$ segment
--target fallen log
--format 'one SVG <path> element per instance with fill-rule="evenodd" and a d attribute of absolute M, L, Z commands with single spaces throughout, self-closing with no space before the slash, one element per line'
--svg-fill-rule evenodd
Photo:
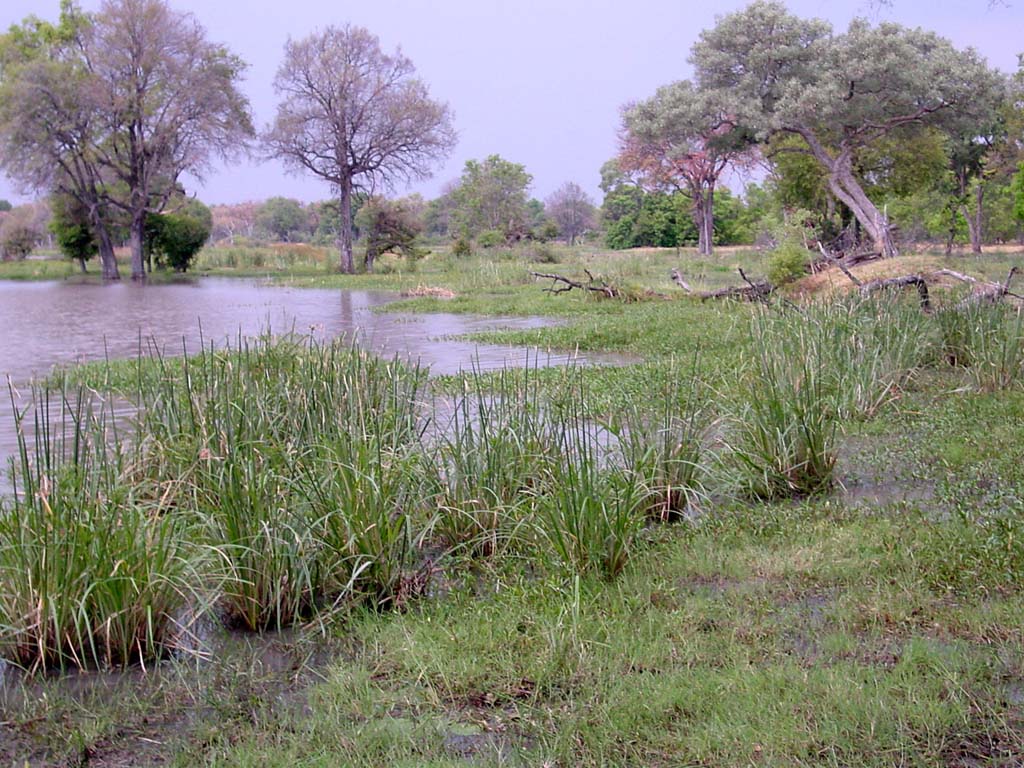
<path fill-rule="evenodd" d="M 928 285 L 924 276 L 917 274 L 875 280 L 862 284 L 857 281 L 861 295 L 866 297 L 881 290 L 903 288 L 914 285 L 918 290 L 921 308 L 928 311 L 931 307 Z"/>
<path fill-rule="evenodd" d="M 529 274 L 537 278 L 552 280 L 552 286 L 543 290 L 554 294 L 563 293 L 577 289 L 582 291 L 599 293 L 607 298 L 616 298 L 620 296 L 620 291 L 614 286 L 603 280 L 597 280 L 589 270 L 584 270 L 590 282 L 586 283 L 553 273 L 543 273 L 530 271 Z"/>
<path fill-rule="evenodd" d="M 749 279 L 740 267 L 738 271 L 741 277 L 747 284 L 743 286 L 732 286 L 699 294 L 702 301 L 710 299 L 727 299 L 732 298 L 745 300 L 766 302 L 768 298 L 775 290 L 775 286 L 766 280 L 754 282 Z"/>

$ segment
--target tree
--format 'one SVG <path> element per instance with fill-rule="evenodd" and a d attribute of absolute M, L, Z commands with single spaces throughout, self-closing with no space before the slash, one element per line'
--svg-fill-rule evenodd
<path fill-rule="evenodd" d="M 808 152 L 826 171 L 830 192 L 851 210 L 883 256 L 897 253 L 888 220 L 866 193 L 853 165 L 857 152 L 902 127 L 911 124 L 945 126 L 953 119 L 969 114 L 979 118 L 992 109 L 1002 83 L 973 50 L 959 51 L 948 41 L 931 32 L 886 23 L 874 28 L 861 19 L 853 21 L 845 34 L 834 35 L 826 21 L 795 18 L 781 3 L 758 0 L 743 10 L 720 18 L 714 29 L 703 31 L 691 54 L 700 89 L 717 94 L 737 118 L 763 139 L 781 132 L 801 136 Z"/>
<path fill-rule="evenodd" d="M 50 198 L 52 213 L 50 228 L 55 236 L 59 250 L 67 257 L 78 261 L 82 273 L 86 273 L 86 262 L 98 253 L 99 245 L 89 224 L 89 211 L 76 197 L 63 193 L 54 193 Z"/>
<path fill-rule="evenodd" d="M 637 172 L 651 187 L 674 189 L 688 196 L 692 202 L 694 223 L 698 231 L 698 252 L 705 255 L 711 254 L 714 235 L 714 193 L 719 179 L 728 167 L 750 161 L 754 139 L 739 123 L 717 91 L 701 92 L 688 80 L 661 87 L 652 99 L 627 107 L 623 112 L 623 126 L 620 138 L 620 165 L 623 169 Z"/>
<path fill-rule="evenodd" d="M 147 215 L 162 211 L 183 173 L 201 177 L 215 156 L 224 159 L 234 156 L 253 132 L 247 102 L 236 86 L 245 65 L 222 46 L 207 42 L 205 32 L 193 16 L 172 10 L 164 0 L 105 0 L 96 15 L 85 15 L 69 0 L 64 0 L 58 27 L 31 19 L 6 35 L 0 115 L 0 135 L 6 145 L 0 155 L 9 173 L 30 187 L 74 194 L 90 211 L 91 224 L 99 240 L 105 277 L 118 277 L 107 229 L 111 205 L 124 212 L 129 220 L 133 278 L 144 278 L 144 231 Z"/>
<path fill-rule="evenodd" d="M 257 229 L 271 239 L 282 242 L 302 241 L 307 235 L 308 217 L 301 204 L 297 200 L 281 197 L 273 197 L 264 202 L 259 208 L 256 217 L 256 225 Z"/>
<path fill-rule="evenodd" d="M 398 51 L 390 55 L 381 50 L 379 40 L 363 27 L 332 27 L 286 45 L 285 57 L 273 84 L 281 99 L 274 123 L 263 133 L 263 143 L 269 156 L 281 159 L 294 170 L 309 172 L 329 183 L 337 190 L 341 220 L 339 228 L 340 265 L 342 272 L 354 272 L 352 248 L 352 192 L 358 188 L 373 192 L 378 185 L 389 188 L 399 181 L 427 178 L 434 163 L 447 156 L 456 141 L 449 106 L 430 98 L 427 86 L 415 77 L 412 62 Z"/>
<path fill-rule="evenodd" d="M 365 265 L 367 272 L 372 272 L 376 258 L 385 253 L 392 252 L 399 253 L 412 261 L 422 254 L 414 243 L 423 229 L 422 218 L 422 200 L 415 197 L 391 201 L 381 197 L 371 197 L 361 208 L 357 216 L 358 226 L 366 238 Z"/>
<path fill-rule="evenodd" d="M 4 213 L 0 226 L 0 257 L 4 260 L 23 259 L 29 255 L 43 237 L 43 231 L 41 227 L 33 205 L 27 204 L 12 208 L 9 212 Z"/>
<path fill-rule="evenodd" d="M 129 216 L 132 278 L 143 278 L 144 233 L 147 214 L 162 212 L 175 191 L 179 177 L 186 172 L 200 179 L 214 158 L 227 159 L 235 158 L 253 132 L 249 103 L 237 87 L 247 65 L 221 45 L 207 41 L 206 32 L 193 15 L 172 10 L 164 0 L 105 0 L 83 40 L 90 73 L 101 96 L 96 110 L 104 128 L 104 140 L 97 144 L 101 163 L 113 180 L 122 183 L 124 195 L 112 194 L 109 200 Z"/>
<path fill-rule="evenodd" d="M 242 237 L 251 238 L 255 237 L 257 215 L 260 205 L 252 200 L 243 203 L 214 205 L 210 208 L 212 217 L 212 238 L 217 241 L 224 240 L 234 244 L 236 237 Z"/>
<path fill-rule="evenodd" d="M 88 213 L 89 224 L 97 241 L 104 279 L 119 279 L 119 274 L 108 224 L 109 214 L 107 202 L 103 194 L 105 176 L 94 147 L 104 138 L 96 106 L 99 91 L 90 73 L 82 42 L 91 29 L 91 19 L 70 2 L 62 2 L 59 22 L 56 26 L 31 17 L 0 38 L 0 168 L 27 190 L 68 195 L 74 198 Z"/>
<path fill-rule="evenodd" d="M 9 212 L 13 207 L 9 201 L 5 199 L 0 199 L 0 213 Z"/>
<path fill-rule="evenodd" d="M 574 182 L 566 182 L 553 193 L 546 201 L 546 207 L 548 214 L 558 226 L 558 231 L 570 245 L 574 245 L 579 237 L 594 226 L 596 210 L 593 201 L 579 185 Z"/>
<path fill-rule="evenodd" d="M 497 155 L 491 155 L 483 161 L 471 160 L 467 161 L 457 187 L 451 193 L 453 201 L 452 223 L 458 234 L 464 237 L 474 237 L 486 232 L 496 232 L 508 242 L 519 240 L 530 231 L 530 215 L 527 207 L 528 199 L 527 194 L 532 178 L 523 165 L 508 161 Z"/>

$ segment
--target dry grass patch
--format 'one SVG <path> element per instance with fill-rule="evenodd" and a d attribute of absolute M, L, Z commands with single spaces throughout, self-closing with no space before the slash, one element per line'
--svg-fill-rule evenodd
<path fill-rule="evenodd" d="M 456 298 L 457 294 L 453 291 L 444 287 L 423 285 L 421 284 L 413 288 L 402 291 L 400 295 L 404 298 L 421 298 L 425 297 L 443 299 L 447 300 Z"/>

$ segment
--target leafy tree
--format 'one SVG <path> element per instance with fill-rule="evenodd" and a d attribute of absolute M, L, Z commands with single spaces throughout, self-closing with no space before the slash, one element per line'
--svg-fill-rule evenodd
<path fill-rule="evenodd" d="M 620 167 L 639 173 L 649 187 L 679 191 L 691 199 L 694 223 L 698 231 L 698 251 L 705 255 L 711 254 L 714 235 L 714 193 L 719 180 L 728 167 L 747 163 L 752 155 L 753 137 L 737 120 L 720 93 L 715 91 L 701 92 L 688 80 L 661 87 L 651 99 L 627 107 L 624 111 L 621 137 Z"/>
<path fill-rule="evenodd" d="M 92 21 L 71 2 L 63 2 L 58 24 L 54 25 L 32 17 L 13 27 L 0 38 L 0 165 L 9 176 L 27 189 L 70 195 L 87 211 L 90 225 L 97 240 L 104 279 L 119 279 L 109 222 L 109 207 L 104 196 L 104 173 L 95 147 L 107 138 L 96 104 L 92 78 L 81 42 L 91 31 Z"/>
<path fill-rule="evenodd" d="M 209 238 L 213 227 L 212 213 L 209 208 L 197 200 L 191 200 L 179 210 L 173 213 L 151 215 L 147 225 L 149 245 L 159 264 L 165 264 L 177 272 L 185 272 Z"/>
<path fill-rule="evenodd" d="M 172 10 L 164 0 L 104 0 L 97 14 L 85 15 L 70 0 L 62 4 L 61 22 L 56 26 L 30 19 L 10 32 L 2 45 L 4 93 L 0 94 L 0 137 L 5 145 L 0 155 L 9 173 L 32 188 L 62 191 L 74 195 L 88 208 L 107 277 L 118 277 L 106 225 L 112 205 L 128 216 L 134 278 L 144 278 L 144 232 L 147 214 L 161 212 L 175 191 L 180 174 L 202 175 L 214 157 L 233 157 L 252 131 L 247 101 L 236 87 L 245 65 L 222 46 L 207 42 L 205 32 L 193 16 Z"/>
<path fill-rule="evenodd" d="M 507 242 L 518 240 L 529 234 L 531 227 L 531 213 L 528 207 L 527 191 L 533 179 L 523 165 L 505 160 L 498 155 L 491 155 L 483 161 L 471 160 L 467 161 L 458 185 L 451 191 L 453 206 L 451 217 L 453 226 L 461 235 L 472 237 L 489 230 L 501 232 Z"/>
<path fill-rule="evenodd" d="M 0 213 L 9 212 L 13 207 L 9 201 L 5 199 L 0 199 Z"/>
<path fill-rule="evenodd" d="M 363 27 L 331 27 L 298 41 L 289 41 L 274 83 L 275 91 L 282 97 L 274 123 L 262 136 L 268 154 L 281 159 L 293 169 L 313 173 L 339 190 L 341 271 L 354 272 L 352 248 L 353 190 L 373 190 L 378 184 L 389 188 L 396 182 L 428 177 L 434 163 L 448 154 L 456 141 L 448 105 L 432 100 L 425 84 L 415 77 L 412 62 L 398 51 L 390 56 L 381 50 L 379 40 Z"/>
<path fill-rule="evenodd" d="M 67 194 L 55 193 L 50 198 L 52 213 L 50 228 L 56 239 L 59 250 L 67 257 L 78 261 L 82 273 L 86 273 L 86 262 L 98 253 L 99 245 L 89 224 L 89 213 L 86 207 L 75 197 Z"/>
<path fill-rule="evenodd" d="M 743 10 L 722 17 L 713 29 L 703 32 L 691 55 L 701 90 L 716 93 L 740 120 L 764 139 L 781 132 L 800 136 L 807 146 L 806 151 L 825 169 L 830 192 L 850 209 L 882 254 L 891 256 L 897 251 L 887 219 L 866 193 L 854 166 L 857 152 L 907 125 L 949 126 L 950 121 L 968 114 L 979 119 L 993 110 L 1001 82 L 973 50 L 959 51 L 948 41 L 931 32 L 886 23 L 874 28 L 862 20 L 854 20 L 844 34 L 833 34 L 825 21 L 801 19 L 789 13 L 782 3 L 759 0 Z"/>
<path fill-rule="evenodd" d="M 357 216 L 357 223 L 365 238 L 365 265 L 367 272 L 372 272 L 376 258 L 385 253 L 392 252 L 401 254 L 411 261 L 423 255 L 415 243 L 418 236 L 422 231 L 422 201 L 414 198 L 393 201 L 378 197 L 371 197 L 360 210 Z"/>
<path fill-rule="evenodd" d="M 4 213 L 0 223 L 0 257 L 4 260 L 23 259 L 29 255 L 43 237 L 43 233 L 32 204 L 14 207 L 11 211 Z"/>
<path fill-rule="evenodd" d="M 132 278 L 143 278 L 144 231 L 147 214 L 162 212 L 175 192 L 178 178 L 184 173 L 201 176 L 214 158 L 234 158 L 253 132 L 248 102 L 238 87 L 246 65 L 223 46 L 208 41 L 205 30 L 192 15 L 173 10 L 165 0 L 105 0 L 82 42 L 94 89 L 102 96 L 94 108 L 107 136 L 97 146 L 103 168 L 124 187 L 124 195 L 110 195 L 110 201 L 129 217 Z"/>
<path fill-rule="evenodd" d="M 297 200 L 281 197 L 274 197 L 265 201 L 258 209 L 255 220 L 257 230 L 263 233 L 271 239 L 282 242 L 302 241 L 307 235 L 308 216 L 302 206 Z"/>
<path fill-rule="evenodd" d="M 570 245 L 574 245 L 577 239 L 595 225 L 596 209 L 590 196 L 575 182 L 566 182 L 546 199 L 546 209 L 548 214 L 558 227 L 558 231 Z"/>

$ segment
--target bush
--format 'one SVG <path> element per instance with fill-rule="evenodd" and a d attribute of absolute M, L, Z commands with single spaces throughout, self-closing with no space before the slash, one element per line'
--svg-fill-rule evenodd
<path fill-rule="evenodd" d="M 461 237 L 456 239 L 452 246 L 452 255 L 458 257 L 469 257 L 472 253 L 472 247 L 470 241 L 465 237 Z"/>
<path fill-rule="evenodd" d="M 774 286 L 781 286 L 793 282 L 801 277 L 807 272 L 809 265 L 808 251 L 801 245 L 791 242 L 782 242 L 771 252 L 768 263 L 768 279 Z"/>
<path fill-rule="evenodd" d="M 492 248 L 503 244 L 507 241 L 504 235 L 500 230 L 486 230 L 478 236 L 477 241 L 480 247 L 485 248 Z"/>
<path fill-rule="evenodd" d="M 560 260 L 557 253 L 554 248 L 545 243 L 534 243 L 528 251 L 528 257 L 531 262 L 541 264 L 552 264 L 559 263 Z"/>

